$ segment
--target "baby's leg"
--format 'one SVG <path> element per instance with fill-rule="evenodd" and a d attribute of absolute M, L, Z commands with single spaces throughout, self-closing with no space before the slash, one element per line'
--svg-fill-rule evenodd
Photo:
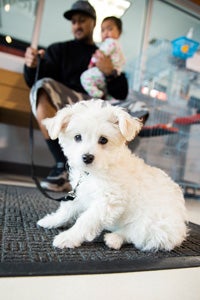
<path fill-rule="evenodd" d="M 105 86 L 105 82 L 103 74 L 100 72 L 98 68 L 94 67 L 85 71 L 81 76 L 81 82 L 84 88 L 90 96 L 94 97 L 95 98 L 101 98 L 104 96 Z"/>

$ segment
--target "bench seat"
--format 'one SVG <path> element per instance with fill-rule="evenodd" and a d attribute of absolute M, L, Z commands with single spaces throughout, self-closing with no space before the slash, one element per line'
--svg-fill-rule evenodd
<path fill-rule="evenodd" d="M 22 73 L 18 73 L 13 71 L 2 69 L 0 67 L 0 122 L 3 123 L 23 127 L 29 127 L 30 115 L 29 90 L 29 89 L 24 80 Z M 34 119 L 34 129 L 39 127 Z"/>

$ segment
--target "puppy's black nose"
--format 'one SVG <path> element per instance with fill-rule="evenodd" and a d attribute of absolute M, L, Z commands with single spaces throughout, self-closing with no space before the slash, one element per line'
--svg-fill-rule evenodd
<path fill-rule="evenodd" d="M 85 164 L 89 164 L 93 162 L 94 158 L 94 155 L 90 154 L 83 154 L 82 158 Z"/>

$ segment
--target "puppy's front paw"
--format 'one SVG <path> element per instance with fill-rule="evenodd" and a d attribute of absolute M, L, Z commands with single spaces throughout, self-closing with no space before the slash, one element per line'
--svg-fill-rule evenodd
<path fill-rule="evenodd" d="M 56 227 L 54 223 L 55 223 L 54 220 L 51 215 L 46 215 L 46 216 L 38 221 L 37 224 L 38 225 L 41 227 L 50 229 Z"/>
<path fill-rule="evenodd" d="M 66 248 L 72 248 L 79 247 L 81 245 L 81 241 L 76 238 L 70 231 L 71 230 L 69 230 L 61 233 L 54 238 L 53 245 L 55 247 L 57 247 L 61 249 Z"/>
<path fill-rule="evenodd" d="M 119 234 L 115 233 L 108 233 L 104 235 L 104 240 L 106 244 L 108 247 L 116 250 L 120 249 L 123 243 L 123 239 Z"/>

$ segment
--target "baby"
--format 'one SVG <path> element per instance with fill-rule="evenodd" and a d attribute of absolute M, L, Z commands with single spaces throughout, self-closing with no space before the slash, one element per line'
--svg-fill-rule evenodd
<path fill-rule="evenodd" d="M 122 23 L 120 19 L 114 16 L 104 18 L 102 22 L 101 27 L 101 31 L 102 43 L 99 49 L 107 56 L 110 56 L 112 62 L 114 67 L 114 71 L 117 76 L 121 73 L 123 65 L 125 64 L 125 59 L 123 54 L 118 40 L 121 34 L 122 30 Z M 96 59 L 94 55 L 91 59 L 88 70 L 85 71 L 81 76 L 81 82 L 84 88 L 91 97 L 98 98 L 104 98 L 106 91 L 105 76 L 95 65 Z"/>

